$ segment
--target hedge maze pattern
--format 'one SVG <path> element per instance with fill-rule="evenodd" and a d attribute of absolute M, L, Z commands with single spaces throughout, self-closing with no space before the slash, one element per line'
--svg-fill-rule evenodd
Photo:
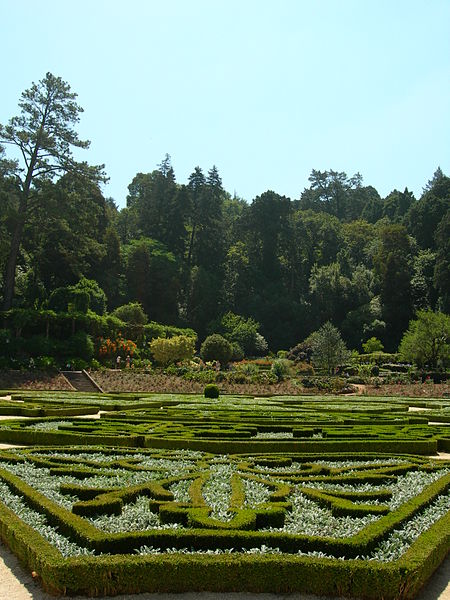
<path fill-rule="evenodd" d="M 0 450 L 0 535 L 22 560 L 39 575 L 45 588 L 61 593 L 114 594 L 128 592 L 202 590 L 295 591 L 374 598 L 412 598 L 448 552 L 450 535 L 450 461 L 432 459 L 438 450 L 448 450 L 450 403 L 445 400 L 326 398 L 303 397 L 249 398 L 226 397 L 213 401 L 196 396 L 45 394 L 13 394 L 12 400 L 0 400 L 0 413 L 12 418 L 0 421 L 0 442 L 28 445 Z"/>

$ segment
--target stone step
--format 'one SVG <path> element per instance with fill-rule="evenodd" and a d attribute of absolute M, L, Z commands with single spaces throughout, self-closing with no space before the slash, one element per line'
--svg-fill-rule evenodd
<path fill-rule="evenodd" d="M 78 391 L 89 392 L 100 392 L 102 391 L 91 379 L 86 372 L 82 371 L 62 371 L 62 373 L 73 387 Z"/>

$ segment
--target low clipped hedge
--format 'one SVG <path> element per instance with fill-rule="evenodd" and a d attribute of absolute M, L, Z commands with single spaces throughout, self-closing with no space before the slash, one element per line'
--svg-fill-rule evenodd
<path fill-rule="evenodd" d="M 18 477 L 0 468 L 0 477 L 14 492 L 24 496 L 27 503 L 33 508 L 45 514 L 50 524 L 58 527 L 61 532 L 78 543 L 92 550 L 114 554 L 133 551 L 143 545 L 147 545 L 164 548 L 175 548 L 192 547 L 196 549 L 209 549 L 212 542 L 215 547 L 223 549 L 236 548 L 251 548 L 263 541 L 267 545 L 278 547 L 284 552 L 292 553 L 315 550 L 339 556 L 354 557 L 368 553 L 396 527 L 430 504 L 438 495 L 446 492 L 450 487 L 450 473 L 429 486 L 420 494 L 351 537 L 342 539 L 324 538 L 278 532 L 266 532 L 235 530 L 217 530 L 213 534 L 207 529 L 175 530 L 152 530 L 141 532 L 128 532 L 117 534 L 105 534 L 78 515 L 57 505 L 25 483 Z M 154 498 L 159 493 L 163 500 L 155 500 L 157 506 L 169 511 L 166 522 L 174 522 L 173 515 L 175 511 L 179 516 L 178 522 L 188 523 L 193 509 L 177 504 L 167 505 L 168 493 L 159 486 L 147 484 L 147 496 Z M 130 501 L 139 495 L 143 486 L 134 487 L 102 495 L 97 503 L 97 509 L 104 508 L 105 501 L 110 500 L 110 506 L 117 507 L 116 499 Z M 281 502 L 270 506 L 267 511 L 256 509 L 252 513 L 261 513 L 259 518 L 264 522 L 264 512 L 284 510 L 289 507 Z M 198 524 L 206 518 L 206 512 L 193 513 Z M 268 516 L 268 519 L 278 522 L 279 516 Z M 93 499 L 90 506 L 95 506 L 97 499 Z M 242 511 L 242 518 L 251 518 Z M 96 511 L 92 508 L 90 514 Z"/>
<path fill-rule="evenodd" d="M 374 432 L 371 439 L 370 434 L 356 433 L 336 433 L 337 440 L 331 439 L 334 434 L 328 433 L 326 439 L 313 439 L 309 437 L 298 437 L 291 439 L 251 439 L 241 437 L 256 432 L 251 429 L 236 431 L 230 430 L 225 434 L 219 429 L 198 430 L 194 437 L 168 437 L 150 435 L 122 434 L 120 421 L 118 421 L 116 430 L 111 427 L 103 430 L 95 428 L 97 424 L 82 422 L 75 427 L 62 427 L 57 430 L 46 431 L 29 429 L 21 422 L 10 422 L 10 428 L 0 429 L 0 442 L 30 445 L 97 445 L 142 448 L 186 449 L 217 453 L 252 453 L 263 452 L 267 453 L 282 452 L 380 452 L 386 454 L 404 453 L 426 455 L 436 454 L 441 440 L 433 439 L 431 431 L 429 439 L 397 438 L 384 439 Z M 341 439 L 343 434 L 351 438 L 347 440 Z"/>
<path fill-rule="evenodd" d="M 0 504 L 0 537 L 29 569 L 36 572 L 46 590 L 63 595 L 83 594 L 97 596 L 137 593 L 203 591 L 226 592 L 236 591 L 286 593 L 297 592 L 358 597 L 376 600 L 412 599 L 447 554 L 450 542 L 450 515 L 446 515 L 415 541 L 401 559 L 391 563 L 380 563 L 376 561 L 323 559 L 285 555 L 245 555 L 241 554 L 209 555 L 189 555 L 179 554 L 139 556 L 89 556 L 65 559 L 33 529 L 18 519 L 14 513 Z"/>
<path fill-rule="evenodd" d="M 400 560 L 387 563 L 357 559 L 371 553 L 388 535 L 450 489 L 449 473 L 391 512 L 386 508 L 391 492 L 338 492 L 312 489 L 310 482 L 372 483 L 382 487 L 407 471 L 440 469 L 415 455 L 427 456 L 450 445 L 450 439 L 443 427 L 428 427 L 425 415 L 414 426 L 406 410 L 407 403 L 362 408 L 342 400 L 336 401 L 336 414 L 322 419 L 311 401 L 279 399 L 284 412 L 255 415 L 248 409 L 242 416 L 229 409 L 216 419 L 217 403 L 211 403 L 204 421 L 200 421 L 202 407 L 183 412 L 174 407 L 179 401 L 175 398 L 142 399 L 134 414 L 123 414 L 93 422 L 73 422 L 53 431 L 26 430 L 22 422 L 0 431 L 0 440 L 40 444 L 43 448 L 21 450 L 20 457 L 2 450 L 2 459 L 13 462 L 27 461 L 49 468 L 52 475 L 70 474 L 80 482 L 61 484 L 60 492 L 79 496 L 71 511 L 58 505 L 0 465 L 0 479 L 66 537 L 89 550 L 108 555 L 66 558 L 0 502 L 0 537 L 30 570 L 36 571 L 45 589 L 57 594 L 82 594 L 97 596 L 143 592 L 236 591 L 287 593 L 298 592 L 382 599 L 412 598 L 445 556 L 450 546 L 450 518 L 448 514 L 418 538 Z M 207 460 L 199 459 L 198 472 L 118 489 L 103 487 L 84 488 L 80 481 L 91 475 L 110 475 L 116 467 L 139 471 L 140 466 L 126 455 L 143 448 L 189 449 L 220 454 L 230 453 L 239 465 L 240 477 L 232 475 L 230 511 L 234 517 L 227 523 L 213 519 L 201 491 L 209 476 Z M 380 518 L 349 538 L 300 535 L 259 529 L 281 527 L 291 506 L 288 501 L 293 484 L 303 485 L 303 492 L 338 515 L 359 516 L 378 512 Z M 105 514 L 121 514 L 124 504 L 146 495 L 150 511 L 159 512 L 161 522 L 186 524 L 190 529 L 159 529 L 105 534 L 83 517 Z M 86 446 L 97 444 L 105 454 L 120 456 L 104 464 L 85 457 L 51 457 L 52 445 L 73 446 L 71 453 L 86 453 Z M 252 509 L 245 506 L 245 478 L 269 487 L 268 502 Z M 192 480 L 189 486 L 190 504 L 176 503 L 168 486 L 183 479 Z M 349 469 L 313 463 L 318 460 L 332 461 L 355 457 L 368 463 Z M 398 455 L 409 463 L 380 467 L 374 460 L 386 455 Z M 292 432 L 294 438 L 251 439 L 259 432 Z M 144 545 L 171 551 L 166 554 L 141 556 L 135 553 Z M 258 554 L 252 550 L 263 545 L 278 548 L 283 554 Z M 336 556 L 332 558 L 301 557 L 296 553 L 315 551 Z M 183 554 L 184 547 L 200 551 L 223 550 L 223 554 Z M 295 422 L 288 408 L 305 409 Z M 110 396 L 111 410 L 126 402 Z M 290 467 L 294 461 L 300 463 L 295 471 L 283 471 L 283 467 Z M 389 429 L 390 419 L 395 419 L 396 429 Z M 243 548 L 252 551 L 248 554 L 232 551 Z M 149 412 L 140 412 L 147 403 Z M 267 476 L 267 467 L 276 472 Z M 444 411 L 444 405 L 431 407 Z M 311 438 L 321 432 L 323 438 Z M 155 434 L 145 432 L 154 427 Z"/>

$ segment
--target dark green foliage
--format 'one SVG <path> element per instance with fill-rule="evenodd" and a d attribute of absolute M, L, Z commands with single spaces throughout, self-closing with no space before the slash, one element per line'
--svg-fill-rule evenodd
<path fill-rule="evenodd" d="M 415 202 L 414 196 L 406 187 L 403 193 L 396 190 L 390 193 L 388 197 L 384 200 L 383 207 L 383 216 L 388 218 L 392 223 L 401 223 L 404 217 L 410 208 Z"/>
<path fill-rule="evenodd" d="M 132 242 L 129 246 L 124 248 L 126 267 L 125 271 L 128 287 L 130 301 L 140 303 L 145 313 L 154 320 L 164 323 L 171 324 L 177 320 L 177 300 L 180 283 L 176 258 L 163 244 L 152 239 L 144 238 Z"/>
<path fill-rule="evenodd" d="M 49 309 L 58 312 L 72 312 L 87 313 L 88 309 L 100 315 L 104 314 L 106 309 L 106 295 L 95 280 L 89 280 L 82 277 L 76 285 L 57 288 L 51 293 L 48 303 Z"/>
<path fill-rule="evenodd" d="M 136 302 L 130 303 L 120 306 L 114 310 L 112 314 L 123 322 L 128 323 L 135 325 L 144 325 L 147 323 L 148 319 L 147 315 L 144 312 L 142 307 L 140 303 Z"/>
<path fill-rule="evenodd" d="M 90 300 L 89 294 L 86 290 L 80 289 L 70 290 L 70 301 L 68 305 L 68 312 L 73 312 L 73 311 L 86 314 L 89 308 Z"/>
<path fill-rule="evenodd" d="M 439 294 L 439 303 L 438 305 L 443 312 L 450 314 L 450 208 L 441 221 L 438 227 L 435 235 L 437 248 L 436 255 L 436 262 L 434 274 L 434 284 Z"/>
<path fill-rule="evenodd" d="M 401 341 L 399 348 L 399 352 L 404 360 L 413 362 L 420 368 L 427 367 L 433 369 L 438 367 L 445 368 L 450 364 L 450 316 L 439 312 L 435 313 L 431 311 L 418 311 L 416 319 L 411 321 L 408 329 Z"/>
<path fill-rule="evenodd" d="M 106 310 L 107 299 L 104 291 L 103 291 L 95 280 L 90 280 L 84 277 L 83 276 L 78 283 L 70 288 L 71 294 L 75 294 L 74 299 L 75 308 L 80 312 L 87 312 L 88 308 L 99 315 L 103 315 Z M 87 300 L 83 299 L 83 304 L 81 307 L 77 298 L 87 295 Z"/>
<path fill-rule="evenodd" d="M 413 203 L 405 217 L 405 223 L 409 231 L 415 238 L 421 249 L 435 250 L 439 244 L 435 237 L 436 230 L 442 220 L 450 207 L 450 179 L 443 174 L 441 169 L 437 169 L 432 179 L 427 185 L 422 196 L 419 201 Z"/>
<path fill-rule="evenodd" d="M 267 350 L 267 345 L 264 339 L 259 333 L 259 324 L 251 318 L 247 319 L 240 315 L 235 314 L 231 312 L 228 312 L 220 319 L 209 326 L 212 331 L 218 332 L 235 346 L 238 354 L 240 349 L 244 356 L 261 355 Z"/>
<path fill-rule="evenodd" d="M 383 201 L 374 186 L 364 185 L 361 174 L 313 170 L 299 199 L 290 199 L 269 189 L 247 202 L 225 192 L 218 169 L 197 166 L 184 184 L 178 183 L 168 153 L 152 172 L 137 173 L 130 183 L 126 208 L 119 210 L 113 200 L 104 198 L 98 184 L 103 178 L 102 169 L 75 162 L 70 149 L 89 146 L 78 138 L 74 128 L 81 111 L 67 83 L 49 73 L 23 94 L 20 104 L 21 114 L 0 130 L 1 138 L 20 147 L 29 160 L 21 173 L 0 147 L 0 278 L 5 290 L 3 301 L 8 309 L 15 293 L 15 307 L 39 310 L 45 308 L 73 315 L 72 327 L 67 330 L 59 318 L 48 317 L 45 332 L 34 329 L 33 334 L 65 338 L 83 328 L 92 336 L 103 335 L 105 328 L 99 320 L 94 328 L 90 311 L 100 315 L 131 303 L 140 303 L 153 324 L 142 331 L 143 318 L 120 315 L 124 334 L 136 341 L 140 349 L 152 338 L 162 336 L 154 331 L 161 327 L 193 328 L 202 340 L 212 331 L 220 333 L 235 345 L 234 357 L 260 355 L 291 347 L 329 321 L 340 330 L 348 348 L 360 349 L 363 342 L 375 335 L 389 351 L 395 350 L 416 311 L 430 309 L 450 313 L 449 223 L 450 179 L 438 168 L 418 201 L 409 190 L 393 190 Z M 51 117 L 41 132 L 36 114 L 30 109 L 34 102 Z M 22 359 L 19 350 L 14 359 L 18 366 Z M 58 96 L 58 103 L 52 104 L 52 93 Z M 51 177 L 41 176 L 48 166 Z M 34 149 L 38 160 L 30 160 Z M 50 137 L 56 146 L 47 147 Z"/>
<path fill-rule="evenodd" d="M 387 225 L 381 229 L 381 244 L 374 258 L 374 269 L 380 284 L 383 319 L 386 323 L 389 331 L 389 340 L 385 340 L 385 346 L 392 350 L 396 347 L 412 315 L 412 305 L 411 282 L 412 272 L 410 260 L 411 256 L 411 242 L 404 227 L 400 225 Z"/>
<path fill-rule="evenodd" d="M 62 288 L 57 288 L 51 293 L 48 304 L 49 309 L 58 312 L 67 312 L 69 302 L 71 296 L 68 287 L 60 287 Z"/>
<path fill-rule="evenodd" d="M 204 397 L 207 398 L 215 399 L 219 398 L 220 391 L 218 386 L 214 384 L 209 384 L 205 386 L 204 391 Z"/>
<path fill-rule="evenodd" d="M 94 354 L 94 346 L 91 338 L 85 331 L 79 331 L 69 338 L 65 344 L 64 353 L 68 358 L 80 358 L 88 362 L 90 362 Z"/>
<path fill-rule="evenodd" d="M 243 500 L 242 491 L 236 479 L 232 481 L 232 498 L 236 505 L 233 521 L 222 524 L 210 518 L 205 507 L 195 505 L 206 477 L 187 476 L 193 479 L 192 488 L 193 505 L 175 503 L 171 494 L 164 488 L 181 478 L 168 478 L 160 485 L 153 483 L 114 490 L 99 488 L 88 490 L 72 484 L 61 487 L 63 494 L 81 493 L 83 499 L 77 504 L 83 514 L 109 514 L 120 510 L 120 501 L 129 502 L 139 495 L 148 495 L 151 510 L 159 512 L 163 522 L 191 525 L 190 529 L 127 532 L 115 534 L 104 533 L 79 516 L 52 501 L 4 469 L 0 469 L 0 477 L 14 493 L 25 497 L 27 504 L 45 516 L 49 523 L 70 539 L 104 556 L 80 556 L 66 559 L 28 525 L 0 503 L 0 535 L 28 568 L 37 572 L 46 587 L 64 594 L 113 594 L 138 592 L 227 591 L 242 591 L 288 593 L 295 591 L 310 593 L 391 599 L 413 597 L 448 552 L 450 516 L 446 515 L 421 535 L 399 559 L 386 563 L 361 559 L 400 525 L 419 513 L 439 495 L 446 493 L 450 485 L 450 475 L 445 475 L 418 494 L 351 537 L 339 539 L 321 536 L 294 535 L 275 531 L 259 532 L 259 528 L 280 527 L 290 504 L 284 500 L 290 494 L 290 486 L 284 483 L 271 484 L 270 501 L 256 510 L 236 508 Z M 370 504 L 371 500 L 389 501 L 389 493 L 383 490 L 373 493 L 320 493 L 306 486 L 302 490 L 320 502 L 333 507 L 337 514 L 356 514 L 369 510 L 384 512 L 380 505 Z M 284 461 L 278 456 L 244 457 L 251 470 L 266 465 L 273 469 L 299 461 L 306 470 L 310 462 L 326 456 L 318 454 L 292 456 Z M 262 544 L 279 548 L 282 554 L 244 554 L 240 552 L 217 554 L 184 554 L 173 549 L 190 548 L 200 550 L 217 549 L 256 548 Z M 26 458 L 43 468 L 59 458 L 52 451 L 46 458 L 45 449 L 28 450 Z M 139 556 L 135 550 L 144 545 L 172 550 L 167 554 Z M 335 558 L 296 556 L 299 551 L 332 554 Z M 411 457 L 410 468 L 426 466 L 427 461 Z M 3 451 L 0 461 L 18 460 L 16 456 Z M 248 478 L 263 482 L 260 475 L 248 474 Z M 75 448 L 71 451 L 86 453 L 86 449 Z M 342 461 L 355 455 L 339 455 Z M 87 464 L 79 471 L 90 472 Z M 77 470 L 69 460 L 67 467 Z M 99 471 L 90 465 L 91 473 Z M 361 456 L 367 460 L 376 456 Z M 134 468 L 131 460 L 127 468 Z"/>
<path fill-rule="evenodd" d="M 200 354 L 204 361 L 217 361 L 224 367 L 230 360 L 233 354 L 233 348 L 231 343 L 222 336 L 218 334 L 212 334 L 205 339 L 201 346 Z"/>

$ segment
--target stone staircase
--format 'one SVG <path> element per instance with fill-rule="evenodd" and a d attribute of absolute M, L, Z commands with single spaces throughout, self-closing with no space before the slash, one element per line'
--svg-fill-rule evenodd
<path fill-rule="evenodd" d="M 61 371 L 62 374 L 76 391 L 89 392 L 93 392 L 98 393 L 103 391 L 92 379 L 85 370 L 81 371 Z"/>

